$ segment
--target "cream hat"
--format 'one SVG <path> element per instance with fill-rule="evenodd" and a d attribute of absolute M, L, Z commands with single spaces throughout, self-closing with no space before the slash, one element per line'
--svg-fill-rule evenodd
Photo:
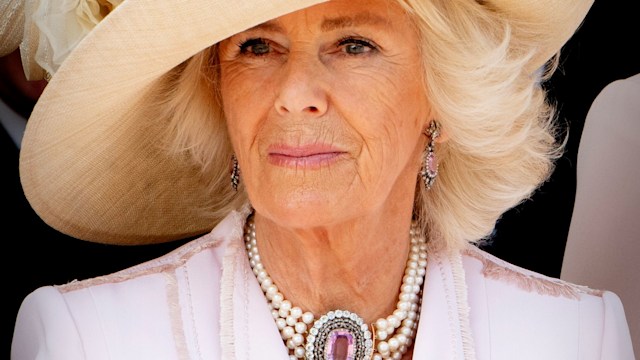
<path fill-rule="evenodd" d="M 34 209 L 45 222 L 60 231 L 80 239 L 101 243 L 128 244 L 156 243 L 189 237 L 207 232 L 215 226 L 215 219 L 197 211 L 206 201 L 205 187 L 197 169 L 183 159 L 170 156 L 158 146 L 163 127 L 147 112 L 150 91 L 162 75 L 200 51 L 236 33 L 279 16 L 322 2 L 318 0 L 207 0 L 171 1 L 125 0 L 96 25 L 70 52 L 58 68 L 39 100 L 28 122 L 22 145 L 20 160 L 21 181 L 27 198 Z M 541 66 L 563 46 L 583 20 L 594 0 L 477 0 L 483 5 L 537 31 L 539 49 L 531 63 L 532 69 Z M 92 0 L 103 5 L 108 0 Z"/>

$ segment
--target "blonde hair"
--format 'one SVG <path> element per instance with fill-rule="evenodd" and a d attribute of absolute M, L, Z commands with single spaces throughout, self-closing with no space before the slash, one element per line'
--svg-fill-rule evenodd
<path fill-rule="evenodd" d="M 535 38 L 525 25 L 508 22 L 504 16 L 475 1 L 437 0 L 398 0 L 412 17 L 421 40 L 426 97 L 441 128 L 448 138 L 437 150 L 440 167 L 439 175 L 432 189 L 427 191 L 421 186 L 417 187 L 415 207 L 416 216 L 429 231 L 432 238 L 442 239 L 447 247 L 458 248 L 469 242 L 476 242 L 489 236 L 501 214 L 529 197 L 549 176 L 553 168 L 553 161 L 562 154 L 563 144 L 557 144 L 554 108 L 546 100 L 546 95 L 540 84 L 555 70 L 555 63 L 545 71 L 532 72 L 529 63 L 534 54 Z"/>
<path fill-rule="evenodd" d="M 416 173 L 415 217 L 432 239 L 449 248 L 459 248 L 468 242 L 476 242 L 488 236 L 503 213 L 528 198 L 551 173 L 554 160 L 562 153 L 562 144 L 557 144 L 554 123 L 554 109 L 547 101 L 540 83 L 555 70 L 553 66 L 545 72 L 531 72 L 528 65 L 535 48 L 534 36 L 527 31 L 526 24 L 508 23 L 503 16 L 474 1 L 438 0 L 397 0 L 413 20 L 421 40 L 426 99 L 447 138 L 436 150 L 440 166 L 439 175 L 432 189 L 427 191 Z M 210 181 L 211 209 L 217 220 L 247 200 L 241 186 L 236 194 L 231 188 L 228 176 L 232 152 L 225 124 L 219 88 L 217 61 L 217 49 L 214 45 L 191 58 L 168 75 L 162 96 L 164 113 L 169 122 L 168 137 L 171 151 L 188 152 Z"/>
<path fill-rule="evenodd" d="M 232 190 L 230 182 L 231 159 L 233 152 L 225 122 L 221 99 L 217 67 L 217 47 L 215 45 L 202 51 L 180 65 L 164 76 L 157 90 L 158 103 L 151 105 L 160 109 L 160 119 L 167 122 L 165 142 L 168 152 L 176 154 L 185 153 L 201 170 L 201 177 L 207 184 L 210 196 L 201 210 L 205 216 L 211 217 L 214 224 L 223 219 L 232 210 L 236 210 L 248 201 L 241 182 L 237 192 Z"/>

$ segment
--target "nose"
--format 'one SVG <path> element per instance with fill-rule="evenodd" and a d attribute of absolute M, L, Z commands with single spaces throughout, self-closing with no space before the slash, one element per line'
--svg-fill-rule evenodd
<path fill-rule="evenodd" d="M 322 64 L 318 59 L 311 56 L 305 57 L 305 55 L 294 55 L 289 57 L 283 68 L 282 78 L 280 88 L 274 104 L 277 113 L 284 116 L 301 115 L 319 117 L 326 113 L 328 106 L 328 100 L 327 95 L 322 77 L 324 70 Z"/>

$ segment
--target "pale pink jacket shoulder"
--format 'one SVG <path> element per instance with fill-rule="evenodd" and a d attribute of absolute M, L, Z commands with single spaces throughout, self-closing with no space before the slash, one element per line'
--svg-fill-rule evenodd
<path fill-rule="evenodd" d="M 210 233 L 160 258 L 111 275 L 66 284 L 39 288 L 25 299 L 17 317 L 11 353 L 12 360 L 143 359 L 289 359 L 262 292 L 248 264 L 242 240 L 244 214 L 233 212 Z M 468 359 L 519 360 L 592 360 L 635 360 L 628 328 L 621 302 L 615 294 L 605 291 L 596 291 L 550 278 L 513 266 L 471 246 L 460 254 L 431 251 L 424 290 L 423 305 L 413 358 L 428 360 Z"/>

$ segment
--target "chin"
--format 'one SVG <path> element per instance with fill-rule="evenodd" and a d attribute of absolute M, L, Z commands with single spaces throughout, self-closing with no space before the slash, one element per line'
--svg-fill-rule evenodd
<path fill-rule="evenodd" d="M 341 222 L 352 215 L 350 209 L 344 207 L 345 204 L 355 204 L 359 202 L 342 199 L 338 199 L 334 193 L 328 195 L 322 192 L 285 191 L 284 194 L 271 193 L 267 202 L 257 201 L 254 205 L 256 212 L 281 226 L 295 228 L 306 228 L 321 227 Z M 356 207 L 361 209 L 364 207 Z"/>

